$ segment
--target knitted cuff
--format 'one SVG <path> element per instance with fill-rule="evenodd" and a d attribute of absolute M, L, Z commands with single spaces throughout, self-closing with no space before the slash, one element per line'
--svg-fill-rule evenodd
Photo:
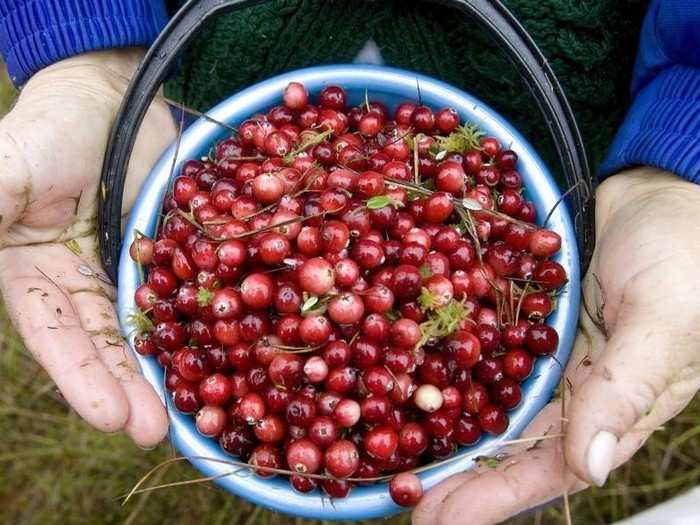
<path fill-rule="evenodd" d="M 1 0 L 0 5 L 0 52 L 4 58 L 14 85 L 21 85 L 34 73 L 46 66 L 68 57 L 93 50 L 112 48 L 150 45 L 168 20 L 164 2 L 160 0 Z"/>
<path fill-rule="evenodd" d="M 600 170 L 602 178 L 609 176 L 626 167 L 638 165 L 648 165 L 672 172 L 690 181 L 700 184 L 700 69 L 692 67 L 677 65 L 661 72 L 637 94 Z"/>

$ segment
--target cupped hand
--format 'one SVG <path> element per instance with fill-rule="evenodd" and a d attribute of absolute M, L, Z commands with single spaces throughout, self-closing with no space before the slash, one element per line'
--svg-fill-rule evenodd
<path fill-rule="evenodd" d="M 119 332 L 114 306 L 115 290 L 100 265 L 95 234 L 97 194 L 106 142 L 128 81 L 142 56 L 137 49 L 84 54 L 58 63 L 37 73 L 24 87 L 14 108 L 0 123 L 0 288 L 9 314 L 30 352 L 49 374 L 69 404 L 90 424 L 106 432 L 125 430 L 139 446 L 150 447 L 161 441 L 167 430 L 167 418 L 161 401 L 139 372 L 138 367 Z M 148 170 L 177 132 L 166 105 L 154 102 L 142 126 L 131 160 L 124 201 L 126 214 Z"/>
<path fill-rule="evenodd" d="M 667 173 L 649 168 L 639 168 L 614 176 L 601 185 L 597 194 L 597 247 L 583 287 L 585 307 L 582 311 L 580 329 L 566 373 L 565 411 L 560 397 L 548 405 L 528 427 L 524 438 L 564 433 L 566 437 L 535 441 L 511 448 L 496 469 L 481 464 L 473 471 L 451 477 L 428 492 L 413 513 L 413 525 L 482 525 L 498 523 L 523 511 L 593 484 L 603 486 L 610 470 L 629 460 L 655 429 L 680 412 L 700 389 L 700 273 L 697 269 L 700 251 L 700 187 Z"/>

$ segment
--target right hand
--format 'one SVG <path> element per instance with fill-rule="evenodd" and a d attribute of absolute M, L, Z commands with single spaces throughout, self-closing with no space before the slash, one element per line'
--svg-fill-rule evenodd
<path fill-rule="evenodd" d="M 23 88 L 15 107 L 0 123 L 0 288 L 8 312 L 29 351 L 46 370 L 70 405 L 90 424 L 105 432 L 125 431 L 142 447 L 154 447 L 166 435 L 168 423 L 163 403 L 144 378 L 120 333 L 114 307 L 115 290 L 101 269 L 95 232 L 98 188 L 107 139 L 128 82 L 143 54 L 138 49 L 89 53 L 61 61 L 35 74 Z M 166 104 L 154 101 L 144 121 L 131 157 L 122 213 L 127 213 L 150 167 L 174 138 L 177 130 Z"/>

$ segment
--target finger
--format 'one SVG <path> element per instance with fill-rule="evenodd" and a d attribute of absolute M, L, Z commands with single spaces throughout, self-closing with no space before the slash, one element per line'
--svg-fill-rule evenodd
<path fill-rule="evenodd" d="M 678 348 L 687 352 L 697 346 L 697 328 L 680 325 L 678 319 L 664 320 L 652 309 L 639 304 L 626 303 L 618 316 L 615 331 L 595 365 L 589 378 L 575 389 L 569 408 L 570 419 L 565 449 L 568 464 L 579 477 L 597 485 L 603 485 L 611 469 L 627 457 L 617 448 L 620 440 L 654 410 L 658 400 L 662 400 L 666 407 L 659 407 L 659 416 L 667 417 L 687 403 L 698 385 L 698 365 L 683 366 L 679 361 Z M 672 395 L 683 394 L 671 403 L 668 396 L 661 397 L 670 387 Z M 682 393 L 676 385 L 680 378 Z M 654 420 L 648 419 L 647 424 L 654 424 Z"/>
<path fill-rule="evenodd" d="M 79 319 L 67 294 L 42 276 L 10 278 L 3 272 L 0 284 L 9 314 L 28 349 L 53 380 L 67 401 L 84 420 L 101 431 L 112 432 L 123 429 L 129 417 L 128 401 L 120 385 L 101 361 L 89 336 L 82 328 Z"/>
<path fill-rule="evenodd" d="M 482 463 L 472 471 L 454 477 L 440 484 L 423 497 L 413 514 L 413 525 L 441 525 L 467 523 L 474 525 L 498 523 L 514 515 L 561 496 L 566 488 L 572 491 L 585 487 L 564 468 L 561 437 L 530 442 L 510 448 L 508 456 L 494 469 Z M 523 435 L 523 437 L 536 437 L 556 434 L 560 428 L 561 405 L 557 401 L 547 406 L 538 416 Z M 470 505 L 468 514 L 464 512 L 466 502 L 477 501 L 479 505 Z"/>
<path fill-rule="evenodd" d="M 0 233 L 4 231 L 18 219 L 28 203 L 26 183 L 29 179 L 29 169 L 21 150 L 23 139 L 15 137 L 12 124 L 13 109 L 0 123 L 0 181 Z"/>
<path fill-rule="evenodd" d="M 78 292 L 72 296 L 77 311 L 83 328 L 89 334 L 100 358 L 109 371 L 121 384 L 129 405 L 129 417 L 125 425 L 125 430 L 138 446 L 153 447 L 165 437 L 168 427 L 168 419 L 161 400 L 139 371 L 138 365 L 117 328 L 117 319 L 112 303 L 102 296 L 87 292 Z"/>

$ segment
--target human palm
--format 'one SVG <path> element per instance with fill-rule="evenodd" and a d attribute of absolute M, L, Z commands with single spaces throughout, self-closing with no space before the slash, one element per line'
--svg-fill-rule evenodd
<path fill-rule="evenodd" d="M 580 329 L 566 373 L 565 390 L 540 413 L 526 430 L 524 438 L 565 433 L 565 437 L 529 442 L 506 450 L 507 456 L 495 469 L 483 464 L 473 471 L 451 477 L 427 493 L 413 514 L 413 524 L 487 525 L 500 522 L 520 512 L 582 488 L 591 482 L 602 486 L 610 470 L 629 460 L 653 431 L 684 408 L 700 388 L 700 275 L 696 266 L 700 256 L 700 188 L 665 172 L 649 168 L 639 168 L 611 178 L 598 189 L 596 212 L 598 244 L 583 286 L 585 306 L 582 310 Z"/>
<path fill-rule="evenodd" d="M 102 431 L 125 430 L 140 446 L 153 446 L 162 439 L 168 427 L 163 404 L 142 376 L 119 331 L 113 304 L 115 290 L 100 265 L 95 234 L 98 190 L 103 157 L 109 133 L 128 81 L 141 56 L 138 50 L 125 50 L 86 54 L 55 64 L 35 75 L 24 87 L 15 107 L 0 123 L 0 286 L 8 313 L 33 356 L 46 369 L 69 404 L 87 421 Z M 123 210 L 127 213 L 148 169 L 175 135 L 175 127 L 166 105 L 154 102 L 146 118 L 135 147 L 127 179 Z"/>

